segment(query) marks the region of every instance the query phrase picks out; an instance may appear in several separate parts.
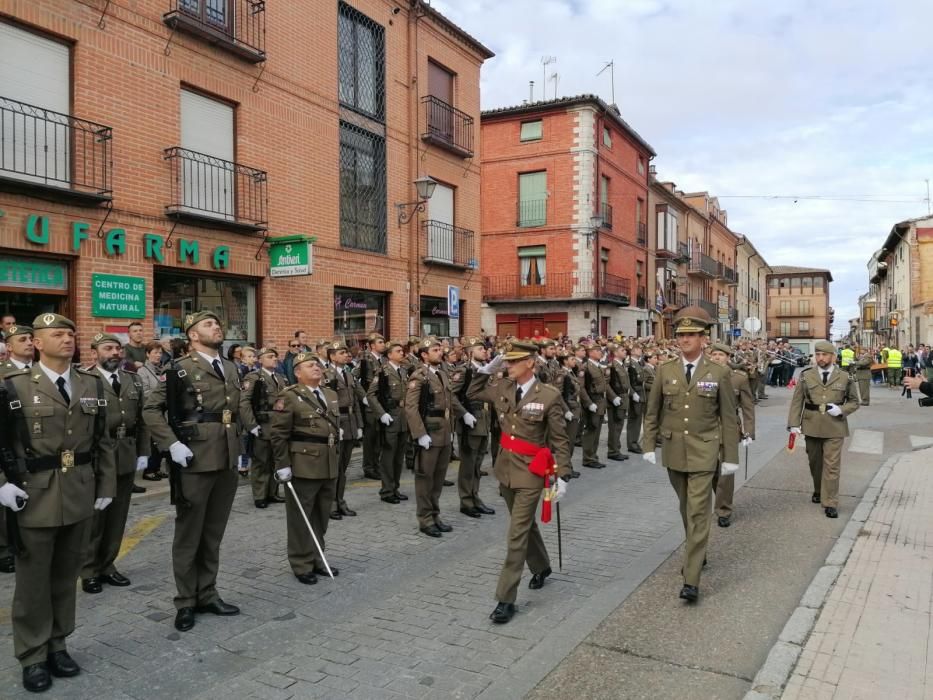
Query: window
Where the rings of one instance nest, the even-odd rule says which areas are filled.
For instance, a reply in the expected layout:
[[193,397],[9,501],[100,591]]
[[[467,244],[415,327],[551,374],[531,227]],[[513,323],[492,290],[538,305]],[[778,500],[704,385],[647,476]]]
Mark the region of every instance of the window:
[[371,333],[376,332],[388,337],[389,332],[387,311],[388,307],[388,294],[366,290],[334,287],[334,304],[333,329],[335,337],[343,337],[350,346],[362,343]]
[[602,248],[600,255],[600,290],[605,287],[608,272],[609,256],[609,249]]
[[611,149],[612,145],[612,134],[609,128],[604,126],[602,132],[603,145]]
[[809,277],[802,277],[802,288],[808,291],[812,290],[813,282],[813,278]]
[[778,288],[779,286],[779,282],[778,278],[774,277],[773,277],[768,280],[768,286],[771,288]]
[[453,112],[451,108],[454,101],[454,74],[434,61],[428,60],[428,92],[431,98],[436,101],[428,111],[427,116],[429,133],[436,135],[448,142],[453,142],[456,126]]
[[800,289],[801,285],[801,279],[798,277],[794,277],[790,279],[792,289]]
[[780,301],[780,314],[785,316],[791,314],[791,301]]
[[385,142],[383,138],[352,125],[341,122],[340,130],[340,243],[344,247],[381,253],[386,253],[386,175]]
[[339,6],[338,45],[339,79],[339,99],[341,104],[380,121],[384,121],[385,103],[385,61],[384,28],[342,1]]
[[639,156],[637,160],[637,170],[638,174],[645,174],[645,159]]
[[798,331],[801,333],[809,332],[810,328],[809,321],[798,321]]
[[547,186],[547,171],[519,174],[519,199],[518,226],[527,227],[542,226],[546,224]]
[[800,315],[810,315],[810,300],[799,300],[798,303],[798,311]]
[[518,253],[520,265],[520,286],[538,286],[546,284],[546,249],[544,245],[538,246],[518,247]]
[[438,183],[428,205],[428,211],[430,224],[427,228],[427,246],[426,257],[432,260],[450,263],[454,262],[455,242],[454,238],[455,188]]
[[183,320],[186,315],[203,310],[210,310],[219,316],[224,329],[226,341],[255,342],[259,340],[258,335],[256,297],[256,284],[252,281],[229,277],[212,277],[199,271],[185,274],[156,271],[154,275],[154,326],[167,335],[182,335]]
[[778,285],[782,288],[789,288],[790,286],[790,279],[785,277],[780,279],[780,285]]
[[815,290],[819,290],[823,289],[824,278],[818,276],[813,278],[814,286],[813,284]]
[[780,322],[780,334],[782,337],[786,337],[790,336],[791,332],[791,322]]
[[520,129],[520,141],[525,142],[530,141],[541,140],[543,136],[543,124],[542,120],[536,120],[534,121],[522,122]]
[[234,107],[226,103],[189,90],[181,90],[181,148],[209,158],[204,158],[190,154],[180,171],[182,183],[182,207],[202,215],[231,220],[236,219],[234,176]]
[[232,24],[232,15],[231,0],[180,0],[179,8],[187,14],[194,16],[203,23],[229,31]]
[[668,206],[661,206],[657,212],[657,245],[658,249],[662,249],[674,253],[678,253],[678,235],[679,221],[677,212]]

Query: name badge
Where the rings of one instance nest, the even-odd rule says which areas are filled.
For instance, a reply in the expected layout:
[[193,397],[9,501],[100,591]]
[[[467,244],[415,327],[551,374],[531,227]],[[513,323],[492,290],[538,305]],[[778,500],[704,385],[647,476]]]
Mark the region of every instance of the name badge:
[[123,424],[116,429],[116,439],[124,439],[127,433],[126,428]]
[[232,424],[232,411],[229,409],[224,409],[222,413],[222,422],[224,425],[228,425]]
[[32,436],[41,436],[43,433],[42,425],[41,421],[33,421],[32,428]]

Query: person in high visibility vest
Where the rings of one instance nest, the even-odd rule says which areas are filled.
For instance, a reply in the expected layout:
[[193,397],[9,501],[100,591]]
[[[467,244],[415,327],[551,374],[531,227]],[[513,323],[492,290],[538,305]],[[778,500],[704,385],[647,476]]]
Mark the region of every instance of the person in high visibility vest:
[[887,363],[888,365],[888,381],[890,386],[895,387],[900,386],[902,373],[902,353],[896,347],[888,349]]
[[840,366],[845,371],[849,371],[849,368],[855,358],[855,354],[850,345],[846,345],[841,351],[840,356]]

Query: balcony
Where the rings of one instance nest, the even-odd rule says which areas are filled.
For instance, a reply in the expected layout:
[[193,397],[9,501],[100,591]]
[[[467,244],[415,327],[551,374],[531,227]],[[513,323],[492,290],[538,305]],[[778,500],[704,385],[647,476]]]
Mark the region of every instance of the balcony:
[[600,206],[600,215],[602,219],[602,227],[610,231],[612,229],[613,213],[613,209],[611,205],[607,203],[602,203]]
[[503,275],[487,276],[483,278],[483,302],[527,301],[529,300],[548,301],[598,300],[623,306],[630,305],[631,280],[611,274],[603,274],[598,289],[595,284],[595,276],[590,272],[561,272],[542,275],[539,283],[528,284],[521,275]]
[[639,246],[646,247],[647,245],[647,226],[645,222],[637,222],[637,243]]
[[535,199],[533,200],[524,200],[517,202],[517,210],[516,227],[539,227],[547,224],[547,199]]
[[426,265],[439,265],[462,269],[476,269],[477,262],[474,256],[474,231],[454,226],[444,222],[433,220],[427,220],[422,223],[422,239],[421,243],[424,254],[422,260]]
[[173,30],[199,37],[251,63],[257,64],[266,61],[265,42],[265,0],[169,0],[170,10],[163,15],[163,22]]
[[718,318],[718,309],[715,303],[706,301],[701,299],[690,299],[688,305],[693,306],[698,306],[707,312],[715,324]]
[[425,129],[421,137],[424,142],[432,144],[449,151],[463,158],[471,158],[474,154],[473,146],[474,126],[474,121],[472,117],[434,96],[429,95],[422,98],[424,109]]
[[[605,299],[619,304],[622,306],[629,306],[631,295],[631,281],[630,279],[607,273],[602,276],[600,287],[597,291],[600,299]],[[582,280],[586,281],[588,275],[582,275]]]
[[719,273],[718,262],[709,256],[701,253],[694,252],[689,263],[688,274],[712,278],[716,278]]
[[112,128],[6,98],[0,96],[0,190],[29,195],[45,199],[75,204],[98,205],[112,199]]
[[732,268],[722,265],[722,271],[721,278],[726,282],[728,286],[738,286],[738,275],[737,271]]
[[171,201],[166,207],[166,213],[170,218],[198,225],[220,228],[247,233],[267,230],[267,173],[263,171],[178,147],[172,147],[164,150],[164,158],[171,166]]
[[776,317],[781,318],[812,318],[816,316],[812,308],[808,308],[802,311],[799,307],[795,310],[791,309],[785,310],[778,306],[778,310],[775,314]]
[[645,286],[640,286],[637,288],[636,307],[642,309],[647,308],[647,291]]

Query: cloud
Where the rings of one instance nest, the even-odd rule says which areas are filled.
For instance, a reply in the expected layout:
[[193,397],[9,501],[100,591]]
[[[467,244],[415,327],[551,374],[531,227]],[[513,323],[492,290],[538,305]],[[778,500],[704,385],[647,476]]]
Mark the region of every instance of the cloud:
[[[517,104],[528,96],[528,80],[534,80],[538,100],[542,94],[542,55],[557,56],[547,73],[559,72],[559,95],[594,93],[610,100],[610,74],[595,75],[611,59],[615,67],[615,98],[628,122],[656,149],[659,174],[686,190],[708,190],[728,211],[731,228],[747,235],[771,264],[811,264],[832,269],[831,304],[837,309],[835,330],[847,331],[847,319],[858,315],[857,297],[868,288],[866,264],[896,221],[926,213],[924,178],[933,177],[933,94],[928,54],[928,28],[933,22],[933,3],[898,0],[879,3],[874,0],[786,0],[780,3],[750,3],[743,0],[545,0],[435,0],[433,5],[498,53],[482,69],[483,108]],[[732,198],[728,195],[815,195],[904,202],[821,201]],[[548,80],[546,94],[553,98],[555,86]]]

